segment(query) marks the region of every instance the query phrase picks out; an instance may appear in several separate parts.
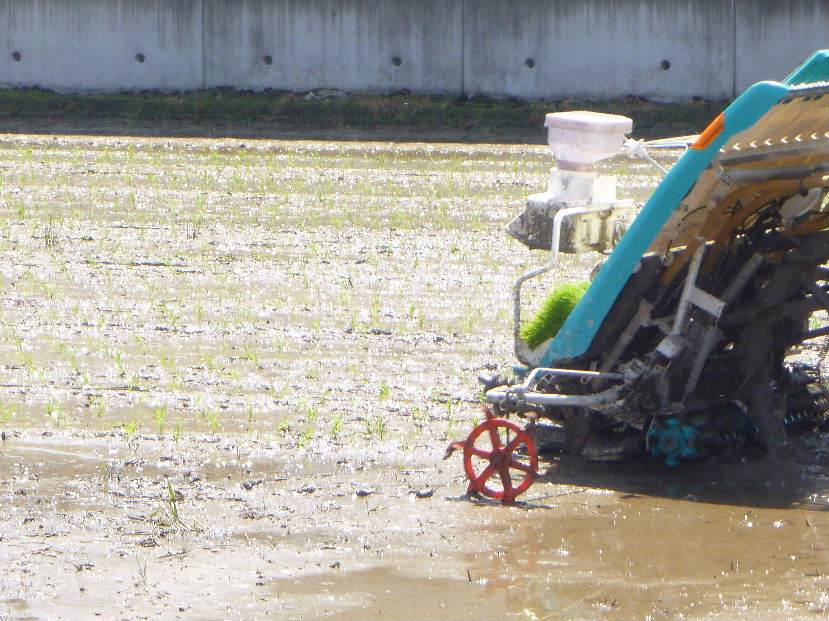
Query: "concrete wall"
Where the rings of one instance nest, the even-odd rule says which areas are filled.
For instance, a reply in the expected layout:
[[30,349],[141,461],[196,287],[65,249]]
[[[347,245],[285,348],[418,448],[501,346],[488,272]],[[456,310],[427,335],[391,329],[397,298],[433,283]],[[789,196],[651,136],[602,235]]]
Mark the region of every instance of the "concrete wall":
[[308,90],[319,87],[330,87],[348,90],[386,91],[405,88],[415,91],[442,93],[460,93],[463,79],[462,4],[460,0],[216,0],[205,4],[205,81],[208,86],[231,86],[239,88]]
[[[0,0],[0,86],[37,86],[66,91],[109,91],[150,89],[183,90],[203,88],[202,0]],[[137,54],[144,54],[144,63],[136,61]]]
[[738,92],[758,81],[771,79],[781,80],[788,76],[799,63],[817,49],[829,49],[829,2],[823,0],[737,0],[737,26],[735,34],[736,63],[735,72],[735,84]]
[[407,89],[417,92],[521,97],[527,99],[577,96],[601,98],[633,94],[659,99],[727,98],[760,79],[782,79],[814,49],[829,47],[829,2],[823,0],[419,0],[0,0],[0,86],[40,86],[62,91],[189,90],[218,86],[260,90],[265,88],[303,90],[321,87],[380,92]]
[[582,0],[578,2],[539,0],[480,0],[465,3],[465,43],[466,87],[468,91],[493,95],[508,95],[519,93],[528,98],[579,96],[598,98],[631,94],[664,99],[697,95],[717,99],[729,97],[733,89],[734,48],[732,44],[734,27],[731,2],[719,0]]

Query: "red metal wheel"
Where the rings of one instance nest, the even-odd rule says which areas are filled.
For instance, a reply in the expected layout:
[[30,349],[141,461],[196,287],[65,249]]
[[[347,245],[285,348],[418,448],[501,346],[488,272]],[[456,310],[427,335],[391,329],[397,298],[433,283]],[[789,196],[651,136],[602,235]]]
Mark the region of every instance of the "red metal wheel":
[[[469,481],[468,493],[478,493],[503,502],[505,504],[512,504],[517,496],[524,493],[532,484],[537,473],[538,461],[535,441],[518,425],[509,421],[495,417],[490,410],[485,409],[486,420],[474,428],[464,444],[464,468]],[[493,477],[497,473],[501,486],[494,485]],[[525,447],[525,454],[516,453],[521,447]],[[513,480],[513,471],[517,472],[517,480]]]

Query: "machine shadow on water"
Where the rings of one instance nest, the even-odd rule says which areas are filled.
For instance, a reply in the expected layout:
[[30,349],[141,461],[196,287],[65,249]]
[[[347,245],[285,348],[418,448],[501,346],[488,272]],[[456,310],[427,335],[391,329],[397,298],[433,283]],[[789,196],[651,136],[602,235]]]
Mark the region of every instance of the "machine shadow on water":
[[[821,511],[829,510],[829,462],[826,458],[826,448],[829,444],[829,434],[825,433],[810,439],[809,444],[798,438],[794,439],[790,450],[774,458],[767,455],[749,458],[737,457],[730,461],[713,458],[696,462],[687,462],[677,467],[667,466],[644,456],[613,463],[592,462],[580,456],[564,454],[546,457],[555,461],[544,461],[540,464],[541,480],[565,485],[607,489],[626,495],[659,497],[697,502],[760,508],[797,508]],[[526,503],[535,504],[534,498],[525,497]]]

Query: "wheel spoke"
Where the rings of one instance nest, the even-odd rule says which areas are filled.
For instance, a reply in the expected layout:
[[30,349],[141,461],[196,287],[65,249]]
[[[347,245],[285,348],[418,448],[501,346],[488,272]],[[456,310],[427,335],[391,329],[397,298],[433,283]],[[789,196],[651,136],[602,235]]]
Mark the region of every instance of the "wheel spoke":
[[526,473],[534,473],[530,465],[521,462],[515,459],[510,459],[510,468],[514,468]]
[[506,453],[510,454],[513,452],[523,443],[521,435],[517,435],[516,438],[511,441],[506,447]]
[[482,472],[475,480],[475,485],[479,487],[484,485],[495,472],[496,471],[495,467],[490,464],[485,468]]
[[506,496],[511,496],[513,488],[511,478],[509,472],[509,468],[505,467],[500,470],[500,477],[502,481],[504,492]]
[[472,454],[477,457],[485,459],[490,459],[492,455],[492,452],[483,450],[473,446],[472,450]]
[[503,446],[501,440],[497,425],[491,425],[489,428],[489,432],[492,445],[494,449],[498,449]]

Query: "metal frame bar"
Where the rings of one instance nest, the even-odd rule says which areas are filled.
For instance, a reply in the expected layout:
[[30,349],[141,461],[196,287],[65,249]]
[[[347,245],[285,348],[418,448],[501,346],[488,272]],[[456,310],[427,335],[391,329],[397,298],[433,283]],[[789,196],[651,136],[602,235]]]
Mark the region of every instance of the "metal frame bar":
[[602,379],[620,382],[624,381],[624,375],[617,373],[611,373],[592,371],[540,367],[533,370],[520,386],[490,389],[486,394],[487,400],[493,403],[502,403],[511,401],[542,406],[586,406],[610,403],[619,399],[623,391],[623,387],[611,389],[602,392],[585,395],[567,395],[555,393],[540,393],[530,390],[541,375],[548,375],[594,379]]
[[561,407],[568,406],[593,406],[611,403],[619,400],[624,392],[622,388],[614,388],[602,392],[585,395],[568,395],[553,393],[543,393],[531,392],[519,393],[508,390],[493,389],[487,393],[487,398],[490,402],[498,404],[512,401],[524,403],[528,405]]
[[815,166],[805,166],[774,168],[744,169],[730,170],[726,171],[722,170],[717,173],[720,180],[729,185],[748,183],[758,183],[766,181],[783,180],[801,180],[816,174],[829,172],[829,164],[823,164]]
[[738,149],[728,150],[719,155],[716,162],[724,167],[755,163],[784,157],[801,156],[829,153],[829,141],[824,133],[817,139],[810,138],[802,143],[765,145],[761,147],[747,147]]

